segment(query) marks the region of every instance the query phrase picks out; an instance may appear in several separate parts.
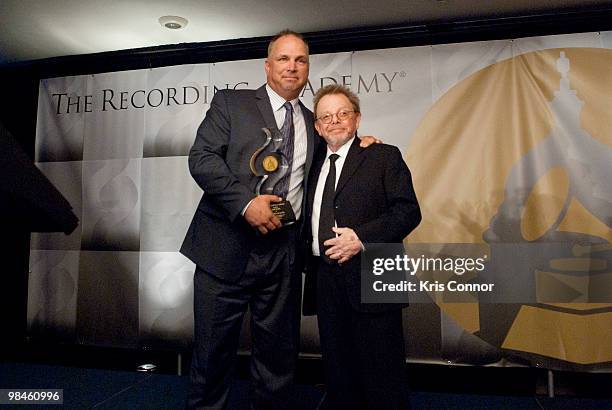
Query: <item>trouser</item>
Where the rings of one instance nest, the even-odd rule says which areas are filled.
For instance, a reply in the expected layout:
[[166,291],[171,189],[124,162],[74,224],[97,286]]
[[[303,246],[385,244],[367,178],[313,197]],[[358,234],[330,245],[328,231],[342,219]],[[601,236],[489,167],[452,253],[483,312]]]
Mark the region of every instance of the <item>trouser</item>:
[[342,272],[337,265],[329,265],[319,259],[317,265],[317,312],[322,351],[326,374],[326,398],[321,407],[325,409],[341,410],[346,409],[366,409],[403,410],[410,407],[406,375],[404,343],[401,308],[381,313],[360,312],[351,306],[346,289],[346,274],[359,274],[359,272]]
[[251,382],[250,397],[252,409],[283,409],[289,407],[290,390],[292,386],[299,345],[301,286],[301,272],[295,272],[295,240],[293,231],[277,234],[277,240],[269,241],[264,237],[250,254],[245,271],[241,278],[235,283],[224,281],[201,267],[197,267],[194,279],[194,352],[191,368],[191,385],[187,408],[221,409],[226,407],[235,363],[242,321],[248,306],[251,313],[251,326],[252,344],[250,370]]

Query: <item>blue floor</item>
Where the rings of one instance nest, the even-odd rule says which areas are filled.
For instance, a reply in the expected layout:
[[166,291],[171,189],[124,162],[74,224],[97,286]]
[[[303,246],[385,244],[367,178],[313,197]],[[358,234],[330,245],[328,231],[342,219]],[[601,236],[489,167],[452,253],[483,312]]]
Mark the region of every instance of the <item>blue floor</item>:
[[[188,387],[188,377],[159,374],[28,364],[0,363],[0,388],[39,389],[49,388],[64,389],[64,409],[183,409]],[[542,397],[507,396],[415,392],[411,395],[413,408],[420,409],[612,409],[612,400],[601,400],[565,397],[546,398]],[[287,408],[298,410],[314,410],[322,394],[321,389],[310,385],[297,385],[295,391],[293,402]],[[237,379],[230,395],[230,410],[248,409],[248,381]],[[57,409],[61,406],[39,406],[29,405],[21,408],[46,408]]]

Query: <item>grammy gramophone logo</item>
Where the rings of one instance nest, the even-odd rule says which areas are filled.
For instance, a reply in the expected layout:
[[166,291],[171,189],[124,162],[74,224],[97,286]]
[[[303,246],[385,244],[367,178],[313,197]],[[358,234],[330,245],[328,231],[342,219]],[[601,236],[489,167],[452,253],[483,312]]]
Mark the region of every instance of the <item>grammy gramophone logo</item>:
[[440,306],[466,330],[494,345],[534,360],[590,366],[612,361],[612,277],[612,125],[609,121],[611,105],[612,81],[605,72],[612,62],[612,52],[604,49],[552,49],[530,53],[497,63],[475,73],[457,84],[437,101],[412,137],[407,157],[414,174],[415,185],[424,213],[424,221],[411,238],[414,243],[462,243],[475,252],[488,253],[489,264],[478,280],[496,283],[496,294],[479,295],[472,306]]

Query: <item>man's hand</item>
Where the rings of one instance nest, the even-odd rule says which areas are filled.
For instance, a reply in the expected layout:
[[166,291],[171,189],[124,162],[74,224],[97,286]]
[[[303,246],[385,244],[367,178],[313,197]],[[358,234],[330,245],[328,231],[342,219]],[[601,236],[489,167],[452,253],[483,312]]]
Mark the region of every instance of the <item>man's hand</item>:
[[269,232],[281,227],[282,225],[278,217],[273,214],[270,207],[270,202],[279,202],[283,199],[275,195],[260,195],[255,197],[247,208],[244,214],[244,217],[249,224],[263,234],[267,234]]
[[362,244],[356,233],[350,228],[337,228],[335,227],[331,229],[340,236],[324,241],[324,246],[329,246],[325,253],[331,260],[338,260],[338,263],[341,264],[351,259],[351,258],[362,250]]
[[374,143],[379,144],[383,141],[373,136],[363,136],[361,137],[360,138],[360,145],[362,148],[366,148]]

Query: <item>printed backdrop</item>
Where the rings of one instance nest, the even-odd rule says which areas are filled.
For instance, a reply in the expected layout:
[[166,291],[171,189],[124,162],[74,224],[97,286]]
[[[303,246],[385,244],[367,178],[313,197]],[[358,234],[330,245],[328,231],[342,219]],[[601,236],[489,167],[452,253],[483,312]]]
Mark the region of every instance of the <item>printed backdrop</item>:
[[[612,358],[612,276],[612,73],[612,32],[607,32],[329,54],[312,56],[310,78],[301,100],[311,108],[313,92],[333,82],[350,86],[362,100],[361,134],[375,135],[400,148],[413,174],[414,183],[423,212],[423,221],[405,242],[425,256],[487,256],[487,270],[473,276],[474,280],[495,280],[498,293],[474,295],[473,300],[454,302],[432,293],[430,303],[414,303],[404,311],[407,354],[411,360],[471,363],[525,363],[536,366],[587,370],[609,368]],[[146,347],[185,347],[192,341],[193,264],[177,252],[201,194],[188,172],[186,155],[216,89],[259,88],[265,81],[262,59],[47,79],[40,81],[36,149],[36,164],[71,203],[81,223],[72,234],[38,233],[31,236],[28,324],[32,337],[105,346]],[[319,352],[315,318],[302,319],[303,354]],[[249,349],[248,327],[243,328],[241,349]],[[427,272],[442,281],[445,272]],[[564,294],[563,303],[549,295]]]

